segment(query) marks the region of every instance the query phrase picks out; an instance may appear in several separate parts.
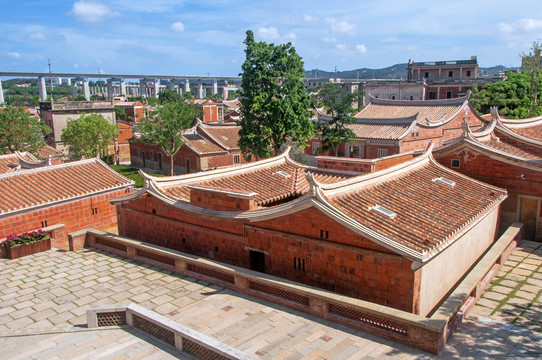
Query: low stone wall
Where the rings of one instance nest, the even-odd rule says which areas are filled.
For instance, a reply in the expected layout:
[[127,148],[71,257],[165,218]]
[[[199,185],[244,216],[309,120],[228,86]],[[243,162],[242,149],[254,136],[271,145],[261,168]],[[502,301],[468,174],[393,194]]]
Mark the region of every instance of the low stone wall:
[[436,354],[441,350],[466,313],[475,302],[514,248],[523,224],[515,223],[495,243],[435,312],[429,318],[369,302],[340,295],[250,270],[205,259],[158,246],[92,229],[80,232],[71,239],[85,237],[86,245],[104,250],[178,273],[220,285],[259,298],[263,299],[386,338]]
[[89,328],[94,328],[106,326],[112,326],[127,325],[136,328],[173,346],[183,352],[192,356],[197,359],[203,359],[224,360],[228,359],[251,360],[256,359],[231,347],[149,310],[135,304],[128,305],[116,305],[94,306],[87,310],[87,323]]

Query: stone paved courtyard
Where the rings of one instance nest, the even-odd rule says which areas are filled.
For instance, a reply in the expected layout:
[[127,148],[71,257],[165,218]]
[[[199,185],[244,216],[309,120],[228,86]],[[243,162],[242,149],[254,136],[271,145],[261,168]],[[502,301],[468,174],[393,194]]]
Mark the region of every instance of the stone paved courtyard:
[[[132,329],[91,330],[86,328],[85,310],[91,305],[136,303],[256,357],[264,359],[368,359],[396,358],[400,359],[437,358],[428,353],[257,299],[217,286],[162,270],[98,250],[90,249],[77,252],[64,252],[53,250],[15,260],[0,259],[0,348],[4,350],[2,359],[169,359],[178,356],[171,348]],[[514,252],[495,280],[438,358],[542,358],[542,321],[541,317],[542,247],[539,243],[523,242]]]

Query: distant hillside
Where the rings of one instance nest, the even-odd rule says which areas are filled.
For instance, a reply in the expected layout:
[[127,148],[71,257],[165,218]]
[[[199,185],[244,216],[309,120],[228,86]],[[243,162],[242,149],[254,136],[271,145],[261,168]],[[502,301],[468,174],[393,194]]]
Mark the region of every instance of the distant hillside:
[[[408,63],[401,63],[380,69],[375,69],[363,68],[346,71],[337,71],[336,76],[334,72],[329,72],[317,69],[310,70],[305,72],[307,78],[331,78],[337,76],[338,78],[349,79],[402,79],[406,79],[407,75],[407,71]],[[517,68],[508,68],[499,64],[499,66],[487,67],[479,67],[479,75],[494,75],[503,70],[507,71],[510,70],[514,70]]]

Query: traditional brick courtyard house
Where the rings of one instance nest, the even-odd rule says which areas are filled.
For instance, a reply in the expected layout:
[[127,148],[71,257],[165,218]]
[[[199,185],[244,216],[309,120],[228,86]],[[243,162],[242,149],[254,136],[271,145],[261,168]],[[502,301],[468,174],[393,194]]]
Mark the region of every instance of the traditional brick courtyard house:
[[112,198],[133,193],[133,181],[125,178],[116,173],[100,160],[96,159],[90,159],[57,165],[36,167],[36,168],[0,174],[0,240],[12,234],[17,234],[64,223],[64,235],[53,239],[52,247],[67,249],[68,245],[66,234],[75,231],[90,227],[116,232],[117,226],[117,218],[114,207],[108,202]]
[[301,165],[290,159],[286,152],[278,157],[252,163],[200,173],[162,178],[147,177],[145,187],[131,195],[111,200],[117,210],[120,235],[251,269],[417,314],[426,315],[431,311],[494,241],[500,204],[506,197],[506,191],[477,181],[450,170],[435,162],[429,149],[420,155],[390,168],[361,176],[357,173],[326,170]]
[[[386,100],[370,97],[370,104],[355,115],[357,122],[348,126],[356,134],[356,139],[349,144],[344,144],[339,150],[339,157],[345,157],[371,159],[417,150],[424,150],[430,143],[439,147],[445,141],[459,137],[462,133],[462,122],[466,120],[472,129],[478,129],[485,125],[486,121],[481,118],[472,110],[467,97],[451,99],[424,101],[408,100]],[[313,139],[308,152],[317,155],[319,146],[314,144],[318,139]]]
[[[238,133],[240,127],[234,124],[206,124],[199,122],[196,126],[185,131],[183,136],[184,144],[174,158],[174,170],[175,174],[196,172],[244,163],[246,163],[237,144],[239,137]],[[142,142],[136,133],[130,141],[131,161],[132,166],[139,168],[147,168],[161,171],[169,175],[170,161],[159,145]]]
[[[509,196],[502,204],[501,229],[505,228],[515,221],[524,222],[523,238],[531,240],[540,240],[542,236],[541,208],[542,196],[542,142],[528,138],[511,130],[496,118],[485,128],[475,132],[466,129],[463,136],[433,151],[433,156],[442,164],[471,177],[508,190]],[[512,124],[525,124],[525,121],[517,121]],[[528,126],[517,129],[527,130]]]

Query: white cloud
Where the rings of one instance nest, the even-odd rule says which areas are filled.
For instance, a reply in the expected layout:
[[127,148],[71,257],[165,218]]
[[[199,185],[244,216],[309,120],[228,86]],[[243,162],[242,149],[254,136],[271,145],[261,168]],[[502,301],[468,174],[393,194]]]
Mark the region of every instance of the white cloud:
[[37,33],[32,33],[28,35],[29,38],[33,40],[43,41],[47,41],[48,39],[48,37],[44,34],[41,32],[35,32]]
[[399,40],[397,37],[391,36],[393,37],[385,37],[384,39],[380,40],[385,43],[396,42]]
[[334,37],[325,37],[321,39],[323,40],[322,41],[326,42],[327,43],[333,43],[337,42],[337,39]]
[[532,40],[539,38],[542,31],[542,19],[522,18],[523,19],[508,23],[502,22],[497,25],[498,30],[503,38],[507,41],[510,47],[514,47],[518,46],[524,47],[529,45]]
[[75,2],[72,9],[69,13],[78,19],[85,22],[99,22],[107,18],[112,17],[118,16],[119,14],[110,10],[107,6],[96,2],[90,1],[82,0],[78,2]]
[[273,27],[268,28],[262,27],[257,31],[257,35],[264,40],[268,41],[269,40],[275,40],[279,38],[280,36],[278,32],[277,28]]
[[361,54],[363,54],[367,53],[368,50],[367,49],[365,45],[363,44],[360,44],[356,45],[356,51]]
[[352,36],[355,35],[356,24],[352,24],[346,21],[339,21],[335,18],[326,18],[326,23],[329,25],[332,32],[336,32],[345,33]]
[[291,32],[289,33],[285,36],[286,39],[291,40],[295,40],[297,37],[295,33]]
[[183,23],[179,21],[174,23],[170,26],[170,29],[175,32],[183,32],[185,29],[185,27]]
[[8,52],[7,55],[9,58],[14,59],[20,59],[21,57],[21,55],[17,52]]
[[345,44],[338,44],[336,45],[337,49],[342,50],[346,50],[347,48]]
[[73,67],[77,69],[79,68],[79,65],[78,64],[74,64]]
[[319,20],[320,19],[316,16],[309,15],[305,15],[304,18],[305,21],[308,22],[314,22]]

